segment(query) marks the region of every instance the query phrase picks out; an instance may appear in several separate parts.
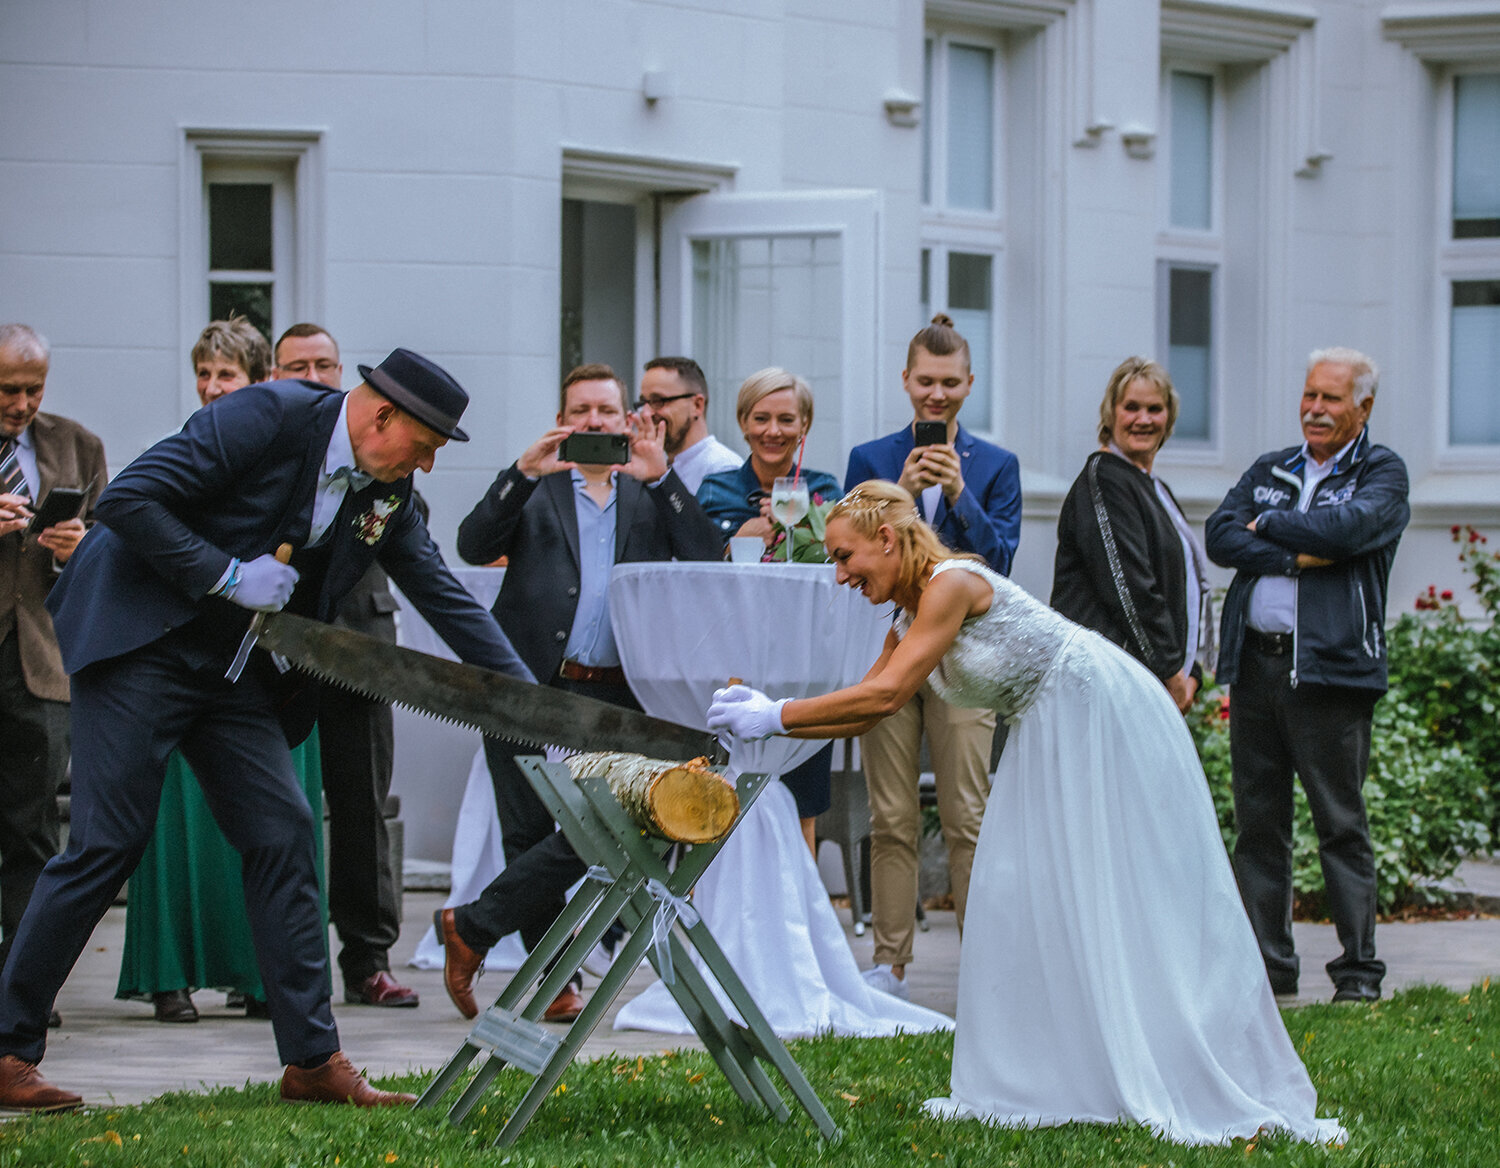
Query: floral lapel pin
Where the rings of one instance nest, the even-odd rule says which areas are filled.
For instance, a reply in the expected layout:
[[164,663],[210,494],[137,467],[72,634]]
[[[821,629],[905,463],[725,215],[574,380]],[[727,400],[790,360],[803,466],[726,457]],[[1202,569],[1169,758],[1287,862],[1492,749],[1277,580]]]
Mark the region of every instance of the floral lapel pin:
[[358,538],[368,545],[374,545],[382,539],[386,528],[395,512],[399,509],[403,501],[400,496],[391,496],[384,499],[375,500],[368,510],[357,516],[353,521]]

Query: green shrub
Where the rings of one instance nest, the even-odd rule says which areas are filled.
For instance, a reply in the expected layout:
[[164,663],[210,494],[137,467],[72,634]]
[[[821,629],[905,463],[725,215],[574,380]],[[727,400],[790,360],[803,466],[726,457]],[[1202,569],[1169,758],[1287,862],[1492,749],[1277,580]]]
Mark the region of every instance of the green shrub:
[[[1423,886],[1451,875],[1465,853],[1487,850],[1500,827],[1500,806],[1494,792],[1500,784],[1500,665],[1500,555],[1487,551],[1485,537],[1471,528],[1455,526],[1452,533],[1485,619],[1481,623],[1465,621],[1451,595],[1432,588],[1417,598],[1416,612],[1404,614],[1389,628],[1390,690],[1375,708],[1369,775],[1364,789],[1379,880],[1379,904],[1383,913],[1426,898]],[[1235,837],[1229,751],[1228,694],[1210,687],[1188,717],[1210,786],[1226,846],[1232,849]],[[1305,905],[1316,907],[1324,891],[1315,830],[1299,787],[1294,818],[1294,890]]]

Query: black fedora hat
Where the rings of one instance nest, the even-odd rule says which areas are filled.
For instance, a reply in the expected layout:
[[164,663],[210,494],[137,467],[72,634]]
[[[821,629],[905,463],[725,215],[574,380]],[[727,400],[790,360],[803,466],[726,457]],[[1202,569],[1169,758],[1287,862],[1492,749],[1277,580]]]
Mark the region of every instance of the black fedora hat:
[[469,401],[469,396],[456,380],[438,365],[415,352],[404,348],[396,348],[376,367],[357,365],[358,371],[365,382],[394,404],[435,431],[455,441],[467,442],[469,437],[457,424]]

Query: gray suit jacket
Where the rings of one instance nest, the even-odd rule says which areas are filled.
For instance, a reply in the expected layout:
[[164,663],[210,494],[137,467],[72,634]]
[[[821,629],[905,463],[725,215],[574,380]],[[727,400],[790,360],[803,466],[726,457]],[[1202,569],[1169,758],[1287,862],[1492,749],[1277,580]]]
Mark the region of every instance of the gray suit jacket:
[[[43,606],[57,576],[51,552],[38,544],[34,533],[19,532],[0,537],[0,640],[15,630],[18,636],[22,671],[28,690],[39,699],[69,701],[69,687],[51,617]],[[79,424],[61,416],[38,412],[30,425],[39,476],[38,502],[53,486],[89,488],[83,518],[91,524],[94,505],[106,484],[107,470],[102,440]]]

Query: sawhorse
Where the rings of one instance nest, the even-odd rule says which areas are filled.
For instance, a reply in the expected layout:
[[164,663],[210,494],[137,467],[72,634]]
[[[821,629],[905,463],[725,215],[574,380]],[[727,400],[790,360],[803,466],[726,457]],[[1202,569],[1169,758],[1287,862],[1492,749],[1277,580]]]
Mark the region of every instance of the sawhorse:
[[[495,1140],[497,1147],[513,1144],[601,1020],[643,958],[649,960],[741,1100],[785,1123],[792,1115],[761,1062],[775,1069],[825,1139],[836,1142],[842,1134],[686,897],[728,837],[686,851],[672,871],[666,866],[671,843],[648,833],[628,817],[601,776],[574,779],[567,765],[527,756],[516,760],[580,857],[592,865],[588,879],[489,1009],[480,1014],[466,1039],[414,1105],[419,1108],[434,1106],[476,1058],[483,1057],[476,1072],[448,1113],[451,1122],[459,1126],[507,1063],[534,1079]],[[608,973],[563,1038],[538,1020],[618,916],[630,931]],[[737,784],[740,808],[734,827],[743,819],[769,779],[764,775],[741,775]],[[689,954],[695,950],[745,1023],[733,1023]]]

